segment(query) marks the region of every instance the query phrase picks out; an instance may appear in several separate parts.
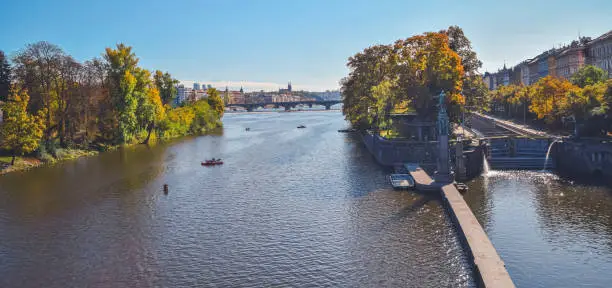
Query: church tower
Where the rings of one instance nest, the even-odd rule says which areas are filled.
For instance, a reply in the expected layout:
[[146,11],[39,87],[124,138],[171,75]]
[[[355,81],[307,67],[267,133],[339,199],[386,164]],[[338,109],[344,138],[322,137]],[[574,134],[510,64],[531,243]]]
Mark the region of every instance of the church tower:
[[288,92],[292,92],[292,86],[290,80],[288,83]]

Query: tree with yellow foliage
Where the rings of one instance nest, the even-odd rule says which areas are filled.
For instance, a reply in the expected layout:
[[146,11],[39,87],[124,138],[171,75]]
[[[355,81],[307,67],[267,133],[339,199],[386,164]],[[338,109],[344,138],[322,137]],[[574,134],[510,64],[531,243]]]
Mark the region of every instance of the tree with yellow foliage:
[[12,151],[12,158],[11,165],[14,165],[16,156],[31,152],[37,149],[45,128],[44,119],[45,112],[44,109],[40,110],[36,116],[30,114],[26,111],[29,100],[29,96],[25,90],[17,91],[14,87],[9,93],[7,102],[2,105],[3,117],[3,122],[0,126],[0,146],[5,149]]
[[559,123],[563,114],[562,107],[566,107],[568,106],[567,102],[569,93],[575,93],[579,88],[565,79],[552,76],[546,76],[534,84],[532,89],[530,111],[536,114],[538,119],[544,119],[548,124]]
[[377,128],[381,125],[389,124],[389,113],[397,107],[404,106],[408,103],[421,119],[433,120],[436,115],[437,96],[443,91],[448,95],[447,106],[452,120],[458,118],[466,99],[461,94],[464,72],[459,55],[449,47],[449,39],[446,33],[434,33],[430,32],[397,41],[391,45],[378,45],[370,47],[350,58],[347,65],[351,70],[348,76],[342,80],[343,112],[348,120],[354,125],[364,127]]

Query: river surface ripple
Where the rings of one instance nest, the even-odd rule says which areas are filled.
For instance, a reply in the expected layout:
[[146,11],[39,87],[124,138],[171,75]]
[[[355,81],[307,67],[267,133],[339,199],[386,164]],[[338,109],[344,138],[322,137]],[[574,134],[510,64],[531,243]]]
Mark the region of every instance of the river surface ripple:
[[[391,190],[384,176],[389,172],[377,165],[355,135],[338,133],[346,124],[340,112],[306,112],[302,113],[267,113],[229,114],[224,117],[225,127],[218,134],[187,138],[150,147],[138,146],[26,172],[0,176],[0,287],[339,287],[473,287],[472,271],[452,225],[438,199],[412,193]],[[225,164],[218,167],[202,167],[199,162],[210,157],[222,157]],[[169,184],[169,195],[163,195],[162,186]],[[299,124],[307,125],[307,129],[296,129]]]

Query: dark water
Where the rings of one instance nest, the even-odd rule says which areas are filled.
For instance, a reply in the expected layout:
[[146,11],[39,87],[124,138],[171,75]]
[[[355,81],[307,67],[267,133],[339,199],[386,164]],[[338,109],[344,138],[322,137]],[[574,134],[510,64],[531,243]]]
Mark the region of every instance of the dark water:
[[[374,163],[372,158],[354,136],[336,132],[346,126],[339,112],[308,112],[304,113],[237,114],[225,115],[225,129],[218,135],[194,137],[152,147],[136,147],[46,168],[0,177],[0,287],[319,287],[453,287],[472,286],[471,271],[453,229],[438,200],[411,193],[391,191],[385,179],[386,171]],[[219,167],[201,167],[200,160],[221,156],[226,164]],[[609,221],[607,225],[594,225],[592,234],[603,235],[602,226],[610,233]],[[579,221],[570,217],[553,223],[562,227],[575,227],[565,222]],[[169,195],[163,195],[163,183],[169,184]],[[298,124],[308,125],[307,129],[295,129]],[[599,237],[598,241],[608,243],[606,237]],[[545,213],[556,214],[555,208]]]
[[517,287],[612,287],[612,192],[610,188],[578,184],[562,179],[551,173],[537,172],[513,172],[491,171],[488,175],[469,183],[470,189],[465,197],[505,263],[509,273]]

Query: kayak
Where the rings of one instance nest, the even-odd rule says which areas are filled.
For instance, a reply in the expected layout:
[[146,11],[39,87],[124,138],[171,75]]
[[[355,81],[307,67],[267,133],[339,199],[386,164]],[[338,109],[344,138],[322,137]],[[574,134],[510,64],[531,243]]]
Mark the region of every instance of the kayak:
[[222,165],[223,163],[223,161],[216,161],[208,160],[204,162],[201,162],[201,165],[204,166],[209,166]]

